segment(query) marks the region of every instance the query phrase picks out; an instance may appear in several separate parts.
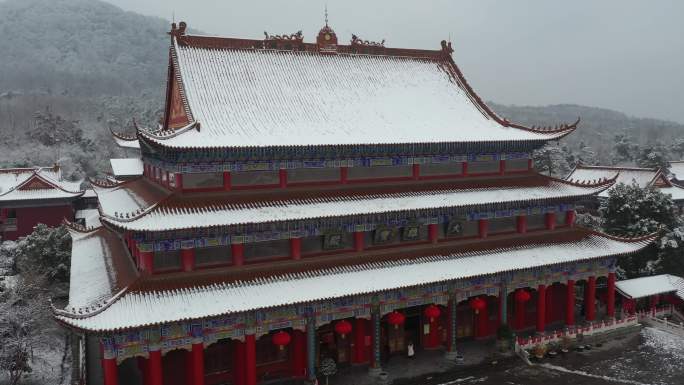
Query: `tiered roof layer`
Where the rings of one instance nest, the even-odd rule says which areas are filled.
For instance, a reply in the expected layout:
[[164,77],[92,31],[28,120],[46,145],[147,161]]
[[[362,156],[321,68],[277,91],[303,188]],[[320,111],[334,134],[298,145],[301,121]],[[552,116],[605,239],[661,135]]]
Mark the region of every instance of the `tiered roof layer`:
[[52,167],[14,168],[0,170],[0,202],[30,200],[63,199],[75,198],[83,195],[84,191],[80,187],[82,181],[71,181],[65,180],[62,176],[61,169],[57,166]]

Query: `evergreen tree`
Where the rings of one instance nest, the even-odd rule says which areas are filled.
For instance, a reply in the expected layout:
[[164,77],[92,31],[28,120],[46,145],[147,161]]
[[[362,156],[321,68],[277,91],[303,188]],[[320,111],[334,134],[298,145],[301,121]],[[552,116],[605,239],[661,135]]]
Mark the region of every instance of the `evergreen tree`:
[[[642,188],[635,183],[628,185],[620,183],[610,191],[608,199],[601,202],[600,212],[604,221],[604,229],[608,234],[630,237],[634,237],[652,233],[664,228],[671,231],[680,225],[679,218],[675,215],[672,201],[669,195],[664,194],[654,187]],[[630,278],[653,273],[658,270],[659,255],[657,251],[649,249],[645,251],[619,259],[619,266],[624,277]]]
[[533,152],[534,165],[537,170],[550,176],[560,177],[564,177],[569,173],[570,168],[566,160],[566,157],[562,149],[556,144],[548,143],[543,147]]
[[583,142],[581,142],[579,149],[580,150],[576,161],[584,165],[594,165],[598,164],[597,156],[594,150]]
[[670,165],[669,160],[669,153],[663,143],[643,147],[635,161],[639,167],[652,168],[661,168],[667,175],[669,172]]
[[71,238],[65,227],[51,228],[43,224],[39,224],[35,227],[34,232],[22,239],[15,250],[17,268],[21,274],[29,272],[43,275],[51,282],[67,282],[69,277],[71,246]]
[[677,138],[669,148],[669,151],[671,155],[672,156],[677,160],[683,160],[684,158],[684,139],[680,138]]
[[613,165],[622,164],[633,161],[636,153],[638,151],[638,147],[632,143],[632,139],[629,135],[625,134],[618,134],[614,136],[614,141],[613,148],[611,154],[611,162]]

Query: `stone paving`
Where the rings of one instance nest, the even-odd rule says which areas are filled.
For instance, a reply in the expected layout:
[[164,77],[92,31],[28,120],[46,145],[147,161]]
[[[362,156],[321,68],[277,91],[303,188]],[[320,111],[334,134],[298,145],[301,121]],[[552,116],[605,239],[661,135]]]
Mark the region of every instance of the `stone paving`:
[[[447,360],[444,350],[429,350],[417,352],[414,358],[398,355],[393,356],[388,360],[383,362],[382,369],[387,375],[387,384],[397,379],[407,379],[435,373],[441,373],[451,370],[456,370],[460,367],[472,366],[485,362],[489,359],[496,359],[495,340],[486,340],[484,341],[473,341],[459,343],[458,353],[463,356],[463,361],[457,364],[455,360]],[[330,385],[378,385],[383,383],[381,377],[370,375],[367,365],[343,368],[334,376],[330,377],[329,381]],[[319,378],[320,384],[325,384],[325,378]]]

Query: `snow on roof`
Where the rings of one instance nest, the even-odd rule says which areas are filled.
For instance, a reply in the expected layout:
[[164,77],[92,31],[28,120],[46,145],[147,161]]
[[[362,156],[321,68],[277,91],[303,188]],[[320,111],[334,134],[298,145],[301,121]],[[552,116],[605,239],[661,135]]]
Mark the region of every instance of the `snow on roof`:
[[[77,197],[82,195],[83,191],[80,187],[82,181],[68,181],[63,178],[60,167],[56,166],[52,167],[15,168],[11,169],[0,169],[0,201],[13,201],[47,199],[65,199]],[[32,183],[35,179],[36,183]]]
[[104,215],[114,218],[120,213],[131,213],[145,210],[157,203],[169,195],[163,188],[143,178],[139,178],[131,181],[115,184],[108,186],[100,186],[93,183],[93,188],[97,195],[100,208]]
[[85,222],[85,228],[93,228],[100,227],[101,223],[99,220],[99,209],[84,209],[82,210],[77,210],[75,213],[75,219],[83,219]]
[[[628,184],[635,182],[642,188],[650,185],[654,180],[658,174],[658,169],[640,168],[617,167],[607,166],[589,166],[579,165],[565,178],[568,180],[598,180],[604,178],[611,178],[618,174],[615,184],[623,183]],[[599,197],[608,197],[608,194],[611,189],[609,188],[599,194]]]
[[192,124],[180,134],[157,136],[148,132],[141,133],[159,143],[175,148],[359,145],[414,143],[533,141],[547,140],[565,135],[568,130],[546,133],[505,126],[495,120],[478,105],[446,60],[402,56],[346,54],[324,55],[317,52],[216,48],[177,44],[173,47],[184,94],[192,119],[200,124],[199,129]]
[[137,176],[141,176],[143,173],[143,164],[142,159],[138,158],[114,158],[110,160],[113,173],[115,177],[120,178],[128,178]]
[[126,287],[137,277],[136,271],[121,240],[112,232],[102,228],[89,232],[79,232],[70,228],[73,242],[72,247],[69,296],[69,303],[67,307],[77,309],[92,306],[107,300]]
[[680,277],[668,274],[650,276],[620,281],[616,283],[617,290],[626,297],[636,299],[659,294],[672,293],[676,293],[680,298],[684,299],[684,279]]
[[684,188],[673,184],[672,186],[664,187],[659,187],[659,189],[662,193],[670,195],[672,200],[675,201],[684,201]]
[[671,161],[670,164],[670,172],[672,175],[673,179],[679,180],[682,181],[684,180],[684,161]]
[[[597,186],[582,186],[569,184],[562,181],[548,180],[548,184],[529,187],[502,187],[470,189],[456,189],[388,194],[357,197],[345,197],[306,199],[261,203],[254,203],[248,205],[199,201],[196,205],[184,207],[161,204],[149,210],[125,219],[106,216],[103,220],[132,231],[161,231],[178,229],[299,220],[324,217],[336,217],[448,207],[474,206],[487,203],[507,203],[590,195],[600,192],[609,185],[605,183]],[[132,210],[126,211],[122,204],[109,202],[109,198],[101,195],[100,199],[101,205],[112,207],[106,211],[133,212],[139,207],[131,204]]]
[[125,329],[190,319],[196,319],[267,308],[378,292],[433,283],[537,267],[625,254],[637,251],[649,244],[651,239],[632,242],[618,240],[597,234],[588,234],[583,240],[555,244],[533,245],[519,248],[495,250],[486,252],[427,257],[414,260],[383,262],[352,267],[343,267],[315,272],[299,273],[230,284],[226,283],[194,288],[149,292],[129,292],[123,295],[104,310],[83,317],[75,318],[63,312],[57,314],[57,318],[66,323],[85,330],[99,331]]

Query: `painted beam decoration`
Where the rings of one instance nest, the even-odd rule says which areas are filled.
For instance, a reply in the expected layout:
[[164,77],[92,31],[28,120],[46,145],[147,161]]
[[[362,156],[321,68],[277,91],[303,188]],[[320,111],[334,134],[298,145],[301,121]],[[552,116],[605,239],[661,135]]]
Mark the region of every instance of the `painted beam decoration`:
[[447,305],[451,297],[457,302],[465,301],[475,296],[484,295],[498,296],[504,286],[509,294],[518,288],[535,287],[541,284],[550,285],[555,282],[578,281],[594,276],[606,276],[615,269],[616,258],[610,257],[591,261],[548,266],[542,268],[483,276],[449,282],[392,290],[380,293],[341,298],[305,304],[258,310],[250,313],[230,315],[201,320],[167,324],[155,327],[129,331],[103,337],[101,341],[105,350],[120,362],[128,358],[138,356],[147,357],[151,349],[160,349],[163,354],[175,349],[191,350],[192,342],[201,339],[206,346],[224,338],[229,338],[243,341],[246,334],[256,334],[256,339],[274,330],[289,328],[305,331],[308,317],[313,317],[317,327],[342,319],[353,317],[371,319],[373,307],[378,306],[380,317],[399,309],[430,304]]

